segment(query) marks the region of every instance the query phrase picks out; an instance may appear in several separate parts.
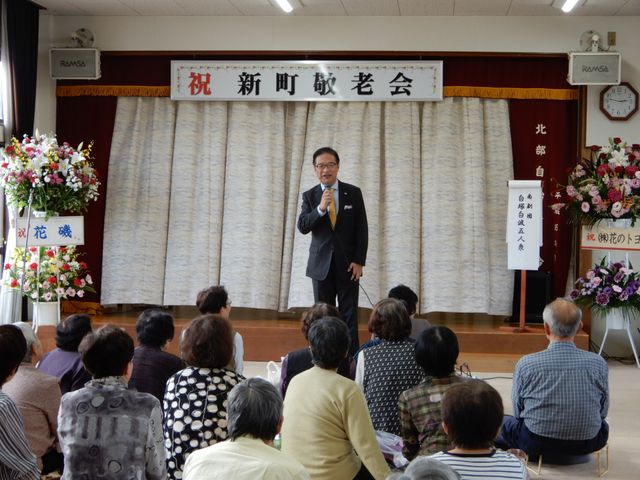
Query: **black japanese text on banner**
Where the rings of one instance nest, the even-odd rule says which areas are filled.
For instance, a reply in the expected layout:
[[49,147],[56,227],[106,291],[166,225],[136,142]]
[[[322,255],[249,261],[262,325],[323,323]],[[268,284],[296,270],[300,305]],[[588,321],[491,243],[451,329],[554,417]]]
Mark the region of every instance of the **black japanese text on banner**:
[[509,189],[506,236],[506,240],[508,244],[508,269],[517,270],[539,270],[540,249],[542,242],[542,191],[541,180],[514,180],[508,182]]
[[171,61],[171,100],[182,100],[333,101],[440,101],[443,97],[443,61],[397,62],[303,61],[275,62],[261,61],[253,62]]

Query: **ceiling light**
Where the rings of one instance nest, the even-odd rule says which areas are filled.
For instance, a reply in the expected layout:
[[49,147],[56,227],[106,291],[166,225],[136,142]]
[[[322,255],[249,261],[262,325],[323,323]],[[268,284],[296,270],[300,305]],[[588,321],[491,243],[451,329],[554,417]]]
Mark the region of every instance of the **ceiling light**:
[[568,13],[575,7],[579,0],[566,0],[564,4],[561,8],[563,12]]
[[286,0],[275,0],[278,5],[284,12],[289,13],[293,10],[293,8],[290,3]]

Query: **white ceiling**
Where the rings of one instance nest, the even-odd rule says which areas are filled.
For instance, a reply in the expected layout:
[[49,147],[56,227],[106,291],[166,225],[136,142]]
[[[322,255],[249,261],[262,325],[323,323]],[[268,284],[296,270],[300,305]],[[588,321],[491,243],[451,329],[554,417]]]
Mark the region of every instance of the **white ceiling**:
[[[560,9],[565,0],[290,0],[295,10],[289,14],[282,12],[274,0],[34,0],[46,10],[42,13],[56,15],[73,15],[92,16],[106,15],[129,16],[276,16],[284,15],[307,16],[553,16],[566,15]],[[579,0],[579,5],[568,15],[579,16],[640,16],[640,0]]]

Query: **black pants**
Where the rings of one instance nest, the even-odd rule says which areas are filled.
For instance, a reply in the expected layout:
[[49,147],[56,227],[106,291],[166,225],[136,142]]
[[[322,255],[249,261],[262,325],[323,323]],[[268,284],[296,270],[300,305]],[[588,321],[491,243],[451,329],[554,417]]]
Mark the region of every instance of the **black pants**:
[[359,349],[358,326],[357,317],[358,309],[359,281],[355,281],[351,280],[351,273],[347,271],[348,265],[341,265],[337,268],[334,254],[332,258],[331,265],[328,274],[324,280],[312,280],[315,302],[324,302],[331,305],[336,305],[336,296],[338,308],[349,329],[350,339],[350,344],[349,353],[352,354]]
[[524,451],[531,457],[548,454],[555,455],[582,455],[597,451],[604,447],[608,441],[609,427],[605,421],[602,421],[601,429],[594,438],[585,440],[566,440],[544,437],[536,434],[528,430],[524,423],[524,419],[518,419],[507,414],[504,419],[501,431],[495,443],[497,447],[504,449],[517,448]]
[[360,469],[356,475],[353,479],[354,480],[375,480],[374,478],[365,466],[366,465],[362,464]]

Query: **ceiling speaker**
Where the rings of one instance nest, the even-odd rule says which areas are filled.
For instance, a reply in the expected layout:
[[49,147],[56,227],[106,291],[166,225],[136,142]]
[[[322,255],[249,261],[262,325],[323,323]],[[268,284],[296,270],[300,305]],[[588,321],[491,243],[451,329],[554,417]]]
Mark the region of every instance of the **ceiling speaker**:
[[50,56],[50,74],[52,79],[97,79],[101,77],[100,66],[100,50],[93,48],[53,48],[49,50]]
[[571,52],[569,55],[569,65],[568,82],[572,85],[616,85],[620,83],[621,61],[621,54],[618,52]]

